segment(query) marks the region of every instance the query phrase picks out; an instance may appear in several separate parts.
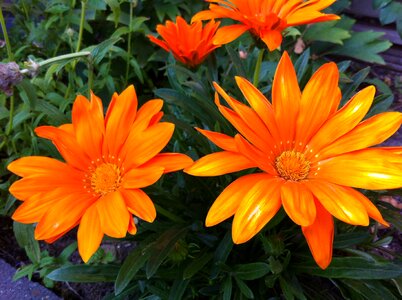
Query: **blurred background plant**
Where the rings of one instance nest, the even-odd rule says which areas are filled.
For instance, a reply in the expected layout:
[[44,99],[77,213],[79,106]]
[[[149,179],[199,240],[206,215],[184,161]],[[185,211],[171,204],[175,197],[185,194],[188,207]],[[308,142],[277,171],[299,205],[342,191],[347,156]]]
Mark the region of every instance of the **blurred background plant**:
[[[121,92],[128,84],[135,84],[140,102],[157,97],[165,101],[165,119],[176,124],[176,130],[169,149],[185,153],[195,158],[216,151],[215,147],[194,130],[194,126],[233,134],[233,129],[221,116],[213,103],[212,81],[216,81],[238,99],[243,99],[234,84],[234,76],[239,75],[257,83],[260,90],[269,97],[276,65],[283,51],[291,53],[301,88],[319,66],[330,59],[336,60],[341,73],[343,103],[365,85],[375,84],[379,92],[369,115],[389,110],[395,97],[390,87],[379,78],[371,77],[370,68],[357,69],[351,59],[378,65],[385,64],[380,54],[393,45],[375,31],[356,32],[352,29],[356,20],[342,13],[351,5],[347,0],[336,1],[327,11],[342,16],[341,20],[289,28],[279,51],[266,52],[260,68],[255,71],[260,52],[253,38],[248,34],[217,50],[198,67],[190,69],[175,60],[172,55],[153,45],[146,36],[155,32],[156,25],[181,15],[188,21],[197,12],[208,6],[202,1],[166,0],[49,0],[6,0],[1,3],[3,36],[0,51],[2,63],[15,63],[8,92],[0,94],[0,213],[2,222],[6,225],[18,203],[8,192],[9,185],[17,179],[6,170],[8,163],[21,156],[42,155],[60,158],[51,143],[35,136],[33,129],[39,125],[58,125],[69,122],[71,105],[77,94],[87,95],[91,88],[102,99],[109,99],[115,91]],[[401,190],[366,193],[393,226],[387,230],[373,222],[368,229],[337,223],[333,261],[328,269],[322,270],[316,266],[298,227],[281,211],[255,239],[243,245],[232,245],[229,222],[210,228],[204,228],[204,220],[209,207],[220,193],[238,174],[202,179],[179,173],[167,177],[146,190],[156,204],[158,216],[153,225],[139,221],[138,233],[123,240],[105,239],[102,247],[88,264],[84,265],[75,253],[76,247],[74,234],[68,235],[51,246],[33,240],[33,226],[15,223],[13,227],[16,240],[29,259],[21,264],[15,278],[26,276],[42,281],[46,286],[53,287],[55,282],[115,282],[104,289],[105,299],[123,299],[127,297],[142,299],[268,299],[396,299],[402,297],[401,239],[402,223],[399,210],[387,202],[378,201],[385,196],[400,198]],[[380,21],[384,24],[396,23],[400,33],[402,25],[400,1],[373,1],[373,7],[380,10]],[[16,251],[3,245],[0,253]],[[396,90],[401,88],[400,79],[395,78]]]

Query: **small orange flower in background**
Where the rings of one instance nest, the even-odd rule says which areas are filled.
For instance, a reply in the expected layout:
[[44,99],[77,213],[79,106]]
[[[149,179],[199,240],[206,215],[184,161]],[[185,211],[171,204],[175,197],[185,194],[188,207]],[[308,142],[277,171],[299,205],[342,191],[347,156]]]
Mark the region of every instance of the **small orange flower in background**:
[[135,234],[136,228],[132,214],[148,222],[153,222],[156,216],[156,211],[152,201],[141,189],[155,183],[163,174],[181,169],[191,164],[192,160],[184,154],[174,153],[160,153],[170,140],[174,130],[174,124],[160,121],[163,114],[161,110],[164,101],[158,99],[150,100],[137,111],[137,99],[133,85],[129,87],[119,95],[114,93],[105,118],[101,100],[92,93],[90,102],[83,96],[77,96],[72,108],[72,123],[63,125],[59,127],[43,126],[36,128],[35,132],[41,137],[51,140],[66,162],[51,158],[38,156],[23,157],[9,164],[7,169],[23,178],[15,182],[10,188],[10,194],[23,201],[11,218],[22,223],[38,223],[35,230],[35,239],[53,242],[79,224],[77,237],[79,252],[82,258],[86,263],[99,246],[104,234],[117,238],[125,237],[126,233]]
[[[295,71],[286,51],[280,61],[274,78],[272,92],[272,105],[249,81],[236,76],[237,83],[250,107],[230,97],[219,85],[214,84],[217,91],[215,102],[222,114],[241,133],[231,137],[220,133],[198,129],[205,136],[223,150],[203,157],[183,171],[196,176],[216,176],[251,168],[259,168],[260,172],[240,177],[228,186],[214,202],[207,215],[206,226],[213,226],[234,215],[232,235],[234,243],[244,243],[257,234],[270,220],[282,206],[290,218],[301,227],[316,263],[323,269],[331,263],[334,225],[332,216],[349,224],[368,226],[370,217],[384,225],[389,226],[375,206],[361,193],[351,187],[372,190],[400,188],[402,184],[402,147],[387,147],[367,148],[383,142],[399,129],[402,122],[402,114],[398,112],[386,112],[362,121],[373,101],[375,88],[370,86],[362,90],[340,109],[341,92],[338,86],[339,72],[335,63],[326,63],[311,78],[301,93]],[[230,108],[220,104],[218,93],[226,100]]]
[[210,3],[209,9],[198,13],[192,18],[192,22],[211,19],[228,18],[240,22],[240,24],[225,26],[219,29],[216,34],[213,42],[217,44],[226,44],[231,42],[247,31],[260,38],[266,44],[270,51],[272,51],[279,47],[282,41],[282,31],[288,27],[339,19],[338,15],[330,14],[325,14],[320,11],[330,6],[336,0],[311,0],[307,1],[299,0],[205,0]]
[[212,51],[221,46],[220,44],[213,44],[212,40],[219,26],[220,22],[216,22],[212,20],[203,27],[201,20],[188,25],[182,17],[178,16],[175,24],[171,21],[167,21],[165,26],[163,25],[158,25],[156,30],[163,39],[163,40],[158,39],[151,35],[148,35],[148,39],[168,52],[172,52],[173,56],[187,66],[194,67],[202,63],[204,60]]

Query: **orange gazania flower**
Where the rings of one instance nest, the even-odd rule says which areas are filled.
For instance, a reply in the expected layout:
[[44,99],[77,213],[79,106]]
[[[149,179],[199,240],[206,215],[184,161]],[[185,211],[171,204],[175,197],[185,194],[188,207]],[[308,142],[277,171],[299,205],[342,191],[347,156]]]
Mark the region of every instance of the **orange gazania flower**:
[[187,66],[194,67],[202,63],[204,60],[212,51],[221,46],[219,43],[213,45],[212,40],[219,26],[220,22],[216,22],[212,20],[203,27],[201,20],[188,25],[182,17],[178,16],[175,24],[171,21],[167,21],[165,26],[163,25],[158,25],[156,30],[163,39],[164,40],[160,40],[151,35],[148,35],[148,39],[168,52],[172,52],[173,56]]
[[137,111],[137,99],[133,85],[129,87],[119,95],[115,92],[104,119],[102,101],[92,93],[90,102],[83,96],[77,96],[72,109],[72,124],[65,124],[59,127],[43,126],[36,128],[35,132],[41,137],[51,140],[66,162],[51,158],[38,156],[23,157],[9,164],[7,169],[23,178],[15,182],[9,189],[12,195],[23,201],[11,218],[22,223],[38,223],[35,230],[35,238],[39,240],[54,241],[79,224],[77,237],[79,253],[86,263],[99,246],[104,234],[117,238],[125,237],[126,233],[135,234],[136,228],[132,214],[148,222],[153,222],[156,216],[156,211],[152,201],[141,189],[154,183],[165,173],[179,170],[192,163],[191,159],[185,155],[177,153],[159,153],[169,141],[174,131],[174,124],[160,121],[163,114],[161,110],[164,101],[158,99],[150,100]]
[[398,188],[402,186],[402,147],[383,148],[366,148],[382,142],[392,135],[401,125],[402,114],[398,112],[385,112],[361,122],[371,106],[376,89],[371,85],[358,93],[339,110],[341,95],[338,85],[339,73],[335,63],[326,63],[312,77],[301,93],[294,68],[286,51],[277,68],[273,83],[272,104],[248,81],[240,77],[236,78],[237,84],[250,106],[245,105],[228,95],[219,85],[215,84],[216,91],[224,98],[231,108],[220,105],[218,94],[215,100],[219,110],[239,132],[234,138],[220,133],[197,129],[204,135],[223,150],[203,157],[183,171],[196,176],[216,176],[251,168],[259,168],[259,172],[241,177],[229,185],[220,195],[209,210],[206,220],[206,226],[213,226],[234,215],[232,234],[234,243],[244,243],[258,233],[270,220],[282,206],[290,218],[301,227],[314,258],[319,266],[324,269],[331,261],[334,230],[333,216],[349,224],[368,226],[370,217],[382,224],[387,225],[377,208],[361,193],[351,187],[373,190]]
[[192,22],[220,18],[230,18],[241,23],[220,28],[217,32],[213,42],[217,44],[225,44],[234,40],[247,31],[260,38],[266,44],[270,51],[272,51],[279,47],[282,41],[282,31],[288,27],[299,25],[339,19],[337,15],[320,13],[320,11],[330,6],[336,0],[310,0],[306,1],[300,0],[205,0],[214,4],[209,5],[209,10],[202,11],[193,16]]

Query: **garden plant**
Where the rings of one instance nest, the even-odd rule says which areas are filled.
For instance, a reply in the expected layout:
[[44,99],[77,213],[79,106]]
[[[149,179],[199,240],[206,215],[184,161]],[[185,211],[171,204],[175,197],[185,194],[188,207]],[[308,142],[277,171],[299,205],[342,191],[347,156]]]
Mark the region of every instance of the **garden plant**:
[[[395,299],[402,297],[401,214],[395,202],[402,194],[402,144],[391,140],[402,124],[402,113],[391,109],[394,98],[393,89],[363,64],[385,65],[380,53],[393,45],[375,31],[354,32],[355,19],[345,14],[351,1],[317,0],[80,0],[19,0],[2,2],[0,13],[1,30],[0,97],[0,216],[13,223],[13,235],[27,257],[19,266],[14,278],[28,277],[60,292],[61,284],[110,283],[102,297],[108,299]],[[402,4],[397,1],[373,0],[373,7],[381,10],[381,23],[395,23],[401,32]]]

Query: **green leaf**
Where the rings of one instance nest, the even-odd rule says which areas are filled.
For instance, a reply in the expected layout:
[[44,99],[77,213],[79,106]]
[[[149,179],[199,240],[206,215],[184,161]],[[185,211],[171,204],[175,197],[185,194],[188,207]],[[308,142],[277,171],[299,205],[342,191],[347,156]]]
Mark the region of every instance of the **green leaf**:
[[254,295],[252,291],[247,285],[245,282],[240,279],[236,277],[235,278],[236,283],[240,290],[243,295],[248,299],[254,299]]
[[335,237],[333,245],[334,248],[339,249],[346,248],[360,244],[366,241],[370,241],[371,235],[366,232],[351,232],[349,233],[345,233],[337,235]]
[[238,76],[247,77],[245,69],[243,65],[243,63],[238,54],[231,46],[227,45],[225,47],[234,66],[236,70],[236,72]]
[[402,268],[400,265],[389,262],[370,261],[366,259],[358,257],[338,257],[333,259],[328,268],[324,270],[320,269],[312,260],[305,259],[302,264],[294,264],[293,267],[295,271],[312,275],[329,278],[338,278],[361,279],[387,279],[396,278],[402,275]]
[[113,45],[117,43],[122,38],[118,37],[113,37],[106,40],[95,46],[92,46],[82,50],[83,51],[90,51],[91,53],[92,58],[95,64],[99,64],[100,62],[108,52],[109,52]]
[[12,281],[16,281],[21,278],[27,276],[30,281],[32,278],[32,276],[35,271],[37,267],[38,266],[34,264],[30,264],[25,266],[24,266],[17,270],[13,277]]
[[381,23],[381,24],[386,25],[397,21],[398,20],[402,19],[402,4],[397,2],[398,1],[392,1],[391,3],[380,10],[379,19]]
[[189,283],[189,280],[186,280],[179,279],[175,280],[169,294],[168,300],[178,300],[182,299],[183,296]]
[[262,277],[270,272],[271,270],[268,264],[260,262],[256,262],[256,263],[243,264],[234,266],[234,275],[238,278],[244,280],[254,280]]
[[229,276],[228,276],[223,283],[222,289],[223,291],[223,295],[222,300],[229,300],[231,299],[232,291],[232,278]]
[[297,60],[295,63],[295,68],[299,82],[300,83],[307,70],[309,66],[308,64],[310,57],[310,48],[307,48]]
[[346,280],[341,280],[342,284],[346,286],[352,293],[350,294],[356,294],[355,299],[358,295],[364,299],[377,300],[384,300],[382,299],[392,300],[397,299],[394,294],[378,281],[370,280],[365,281],[361,280],[353,280],[350,279]]
[[349,31],[342,28],[336,27],[338,22],[336,21],[332,21],[330,22],[326,22],[314,24],[306,29],[303,39],[308,42],[319,41],[324,42],[328,42],[343,45],[343,41],[351,37]]
[[144,266],[145,262],[149,259],[150,253],[149,251],[144,251],[143,247],[139,248],[135,248],[127,257],[124,261],[119,271],[115,284],[115,295],[119,295],[126,287],[129,283],[134,277],[140,269]]
[[177,241],[182,238],[187,233],[187,228],[171,228],[163,233],[150,247],[148,251],[150,252],[150,258],[146,265],[146,275],[148,279],[152,277],[165,259],[174,248]]
[[378,9],[383,7],[390,3],[390,2],[394,0],[373,0],[372,3],[374,9]]
[[343,105],[344,104],[355,94],[356,90],[359,86],[366,78],[368,75],[370,71],[370,67],[367,67],[354,74],[351,79],[353,83],[348,83],[346,88],[341,92],[343,92],[341,104]]
[[211,278],[214,279],[216,278],[220,271],[220,267],[219,264],[221,263],[225,263],[233,247],[233,243],[231,233],[232,232],[228,231],[217,247],[214,256],[215,267],[212,268],[211,273]]
[[78,282],[86,283],[101,282],[114,282],[119,270],[119,266],[111,265],[74,265],[72,266],[62,267],[51,272],[47,277],[48,278],[55,281]]
[[183,279],[188,279],[192,277],[199,271],[213,258],[213,254],[212,253],[204,252],[199,256],[193,259],[184,270],[183,275]]
[[14,221],[13,226],[14,234],[16,238],[17,242],[20,246],[25,249],[27,255],[32,262],[38,264],[40,263],[41,255],[38,241],[34,237],[34,228],[32,224],[24,224]]
[[73,242],[62,251],[58,258],[59,259],[64,263],[68,261],[68,259],[77,249],[78,244],[77,242]]
[[353,32],[351,38],[345,40],[343,46],[337,46],[327,52],[337,55],[340,55],[354,58],[363,61],[372,63],[385,64],[383,58],[377,54],[389,49],[393,44],[387,40],[380,39],[385,34],[381,32],[369,31],[363,32]]

